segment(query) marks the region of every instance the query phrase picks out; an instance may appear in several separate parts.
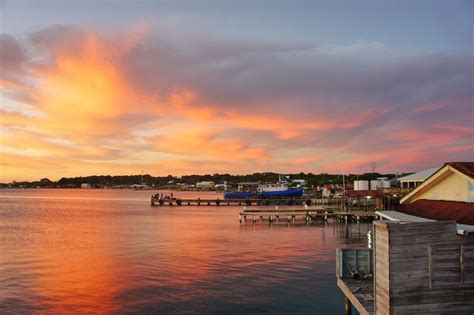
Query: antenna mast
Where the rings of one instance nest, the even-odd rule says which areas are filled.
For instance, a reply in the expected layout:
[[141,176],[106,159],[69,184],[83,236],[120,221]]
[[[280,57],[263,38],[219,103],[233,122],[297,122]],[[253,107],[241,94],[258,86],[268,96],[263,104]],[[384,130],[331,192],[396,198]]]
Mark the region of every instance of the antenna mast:
[[374,161],[371,165],[372,174],[373,173],[375,173],[376,165],[376,164]]

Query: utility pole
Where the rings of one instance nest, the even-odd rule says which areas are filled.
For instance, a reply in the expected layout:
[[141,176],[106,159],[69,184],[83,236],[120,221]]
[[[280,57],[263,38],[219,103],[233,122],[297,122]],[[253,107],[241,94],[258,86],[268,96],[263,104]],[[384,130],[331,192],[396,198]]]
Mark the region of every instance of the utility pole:
[[342,176],[343,178],[343,193],[342,200],[343,210],[345,210],[345,195],[346,191],[345,182],[345,176],[344,171]]

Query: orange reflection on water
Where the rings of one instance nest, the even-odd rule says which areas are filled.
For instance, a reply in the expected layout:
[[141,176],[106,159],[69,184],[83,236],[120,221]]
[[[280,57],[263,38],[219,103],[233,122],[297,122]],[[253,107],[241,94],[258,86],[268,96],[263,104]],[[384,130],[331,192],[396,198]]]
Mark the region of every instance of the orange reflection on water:
[[[18,311],[27,303],[33,306],[29,311],[57,313],[165,312],[170,313],[193,312],[224,311],[250,302],[271,307],[279,297],[279,292],[298,286],[319,286],[315,280],[333,275],[335,247],[350,236],[352,229],[340,229],[335,225],[315,224],[311,227],[301,223],[288,225],[283,222],[269,226],[268,222],[240,225],[237,216],[242,207],[152,207],[148,204],[150,192],[95,190],[29,190],[12,192],[10,197],[0,192],[4,206],[0,203],[0,213],[6,220],[0,223],[0,240],[0,266],[6,267],[0,275],[0,306],[12,300],[6,310]],[[214,192],[208,197],[217,197]]]

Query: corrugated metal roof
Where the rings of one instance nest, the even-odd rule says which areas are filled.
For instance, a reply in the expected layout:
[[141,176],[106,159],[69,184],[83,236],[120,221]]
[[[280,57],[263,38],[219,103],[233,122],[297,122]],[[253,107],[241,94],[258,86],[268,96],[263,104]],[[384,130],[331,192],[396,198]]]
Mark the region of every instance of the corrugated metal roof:
[[395,210],[407,214],[440,221],[449,220],[454,220],[459,224],[465,224],[474,225],[474,203],[470,203],[458,201],[432,200],[420,199],[410,203],[402,205]]
[[398,221],[417,222],[432,222],[437,220],[428,219],[411,215],[396,211],[386,210],[388,211],[376,211],[376,215],[377,214],[386,219],[393,221]]
[[418,172],[413,174],[398,178],[399,181],[423,181],[425,180],[432,175],[438,170],[441,168],[439,167],[434,167],[436,168],[432,168]]
[[[425,218],[411,215],[396,211],[376,211],[376,214],[383,218],[391,221],[410,222],[433,222],[437,220],[434,220]],[[474,233],[474,225],[456,224],[457,232],[462,235]]]

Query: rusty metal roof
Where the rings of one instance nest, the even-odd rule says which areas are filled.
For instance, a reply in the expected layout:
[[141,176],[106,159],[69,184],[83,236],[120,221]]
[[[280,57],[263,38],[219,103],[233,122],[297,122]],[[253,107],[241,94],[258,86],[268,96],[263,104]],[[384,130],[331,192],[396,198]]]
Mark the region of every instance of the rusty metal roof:
[[450,162],[445,164],[448,165],[452,167],[458,171],[470,177],[470,178],[474,178],[474,162]]
[[434,220],[454,220],[459,224],[463,224],[474,225],[474,203],[471,203],[455,201],[433,200],[420,199],[411,203],[402,205],[395,210],[407,214]]

